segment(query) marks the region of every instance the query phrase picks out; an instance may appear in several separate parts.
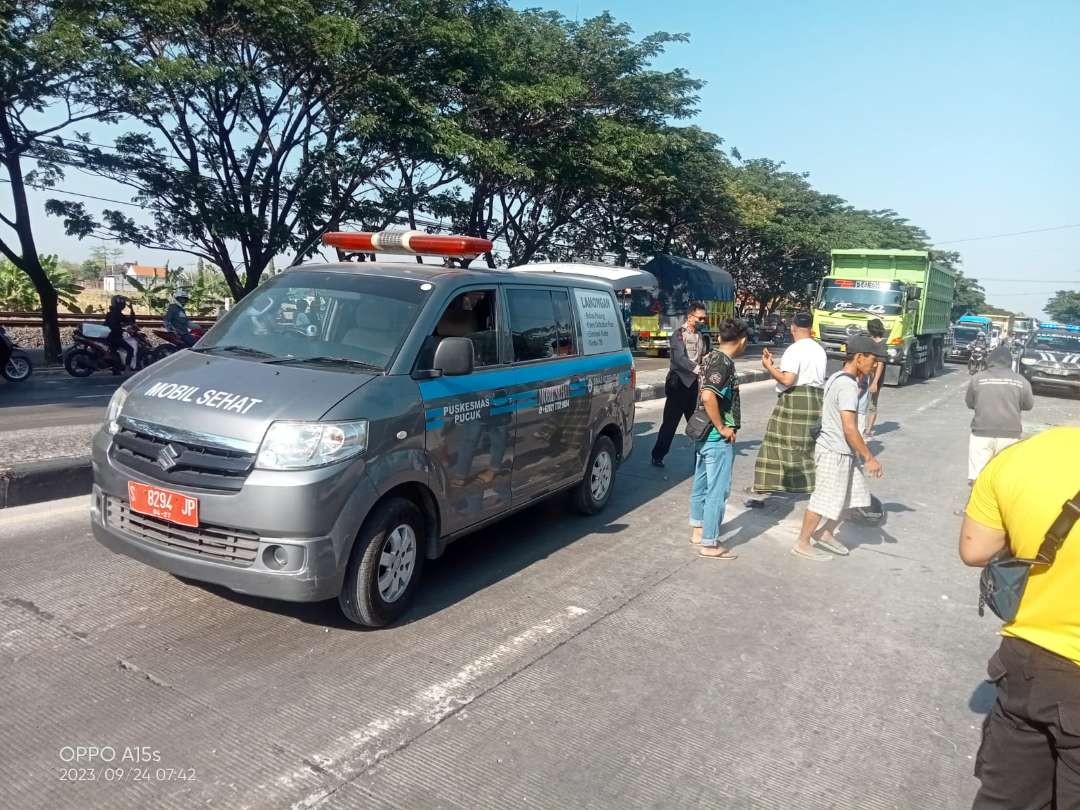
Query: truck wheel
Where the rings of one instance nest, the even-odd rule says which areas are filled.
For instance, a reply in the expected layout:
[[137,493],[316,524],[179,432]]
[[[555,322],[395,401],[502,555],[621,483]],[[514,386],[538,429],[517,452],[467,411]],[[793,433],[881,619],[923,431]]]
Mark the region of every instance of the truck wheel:
[[379,505],[364,523],[353,546],[338,601],[343,614],[353,623],[371,627],[382,627],[399,618],[409,606],[419,583],[424,557],[425,519],[414,503],[404,498],[392,498]]
[[944,345],[939,344],[937,347],[937,368],[939,374],[945,370],[945,350]]
[[613,442],[607,436],[601,436],[596,439],[592,449],[584,478],[572,491],[572,502],[575,509],[584,515],[592,515],[601,511],[609,499],[614,487],[616,472],[616,454]]
[[908,383],[910,379],[912,371],[912,365],[910,351],[906,356],[901,366],[897,382],[897,387],[902,387]]
[[928,349],[928,354],[926,364],[927,373],[926,374],[927,378],[932,378],[936,376],[938,371],[937,357],[938,351],[936,344],[932,344]]

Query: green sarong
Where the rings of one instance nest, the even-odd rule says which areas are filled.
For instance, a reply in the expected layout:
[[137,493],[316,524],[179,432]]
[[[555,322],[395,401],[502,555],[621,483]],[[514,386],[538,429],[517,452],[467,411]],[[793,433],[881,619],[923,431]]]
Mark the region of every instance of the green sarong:
[[819,422],[822,408],[823,389],[810,386],[796,386],[780,394],[770,418],[756,459],[754,481],[754,491],[762,492],[812,493],[815,485],[814,441],[810,433],[811,427]]

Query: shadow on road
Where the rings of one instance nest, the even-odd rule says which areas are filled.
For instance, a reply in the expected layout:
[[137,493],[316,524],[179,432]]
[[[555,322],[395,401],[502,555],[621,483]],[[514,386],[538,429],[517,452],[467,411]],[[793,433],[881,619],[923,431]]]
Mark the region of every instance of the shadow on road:
[[[692,472],[689,464],[670,464],[662,469],[652,468],[648,462],[648,452],[637,447],[632,457],[620,468],[615,490],[604,512],[588,518],[571,512],[565,495],[555,496],[451,544],[439,560],[427,561],[415,603],[401,623],[418,621],[437,613],[519,572],[591,534],[610,535],[624,531],[629,525],[620,519],[633,510],[683,483]],[[338,610],[336,600],[313,603],[290,603],[239,594],[222,587],[178,577],[184,583],[245,606],[296,619],[305,623],[339,629],[365,630],[347,622]],[[687,455],[690,443],[683,437],[676,437],[670,457],[673,461]]]

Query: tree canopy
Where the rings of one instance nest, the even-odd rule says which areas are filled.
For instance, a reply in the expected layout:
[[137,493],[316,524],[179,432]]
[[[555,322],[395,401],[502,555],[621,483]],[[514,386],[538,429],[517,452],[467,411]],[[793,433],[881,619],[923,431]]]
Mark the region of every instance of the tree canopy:
[[1058,290],[1050,299],[1044,307],[1046,314],[1056,321],[1060,321],[1069,324],[1080,325],[1080,291],[1074,290]]
[[[37,185],[55,186],[74,167],[125,187],[140,212],[108,206],[99,214],[61,195],[47,202],[48,213],[62,218],[68,233],[187,254],[219,269],[234,299],[254,289],[277,256],[296,262],[315,253],[326,230],[403,226],[488,237],[497,247],[486,259],[491,266],[570,258],[639,265],[657,253],[672,253],[722,264],[764,310],[797,293],[828,270],[830,248],[928,248],[927,233],[891,210],[862,210],[813,186],[807,175],[770,158],[745,158],[720,137],[692,124],[702,83],[682,69],[658,70],[657,58],[688,38],[678,33],[637,34],[609,13],[574,22],[553,11],[516,10],[502,0],[243,0],[223,4],[198,0],[33,0],[15,5],[4,35],[18,42],[0,56],[8,80],[3,120],[20,122],[20,109],[70,112],[45,129],[22,123],[5,147],[4,166],[17,179],[20,159],[35,160]],[[42,298],[53,294],[29,244],[3,243],[6,257],[31,275]],[[91,137],[81,123],[91,118],[115,131],[110,144]]]

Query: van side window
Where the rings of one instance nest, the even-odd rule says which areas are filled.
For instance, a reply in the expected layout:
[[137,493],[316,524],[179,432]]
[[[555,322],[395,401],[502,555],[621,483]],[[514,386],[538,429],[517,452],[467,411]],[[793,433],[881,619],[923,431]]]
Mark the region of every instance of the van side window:
[[510,289],[508,294],[510,321],[515,362],[522,362],[557,357],[557,345],[559,341],[559,334],[551,292],[547,290],[519,289]]
[[556,350],[558,356],[563,357],[576,356],[577,348],[568,291],[552,291],[552,300],[554,305],[556,325],[558,332],[558,340]]
[[462,293],[451,300],[441,316],[432,334],[426,341],[418,364],[420,368],[430,368],[434,358],[435,349],[441,340],[448,337],[463,337],[471,340],[474,347],[475,366],[479,368],[499,365],[499,356],[497,330],[497,301],[495,289],[487,290],[472,290]]

